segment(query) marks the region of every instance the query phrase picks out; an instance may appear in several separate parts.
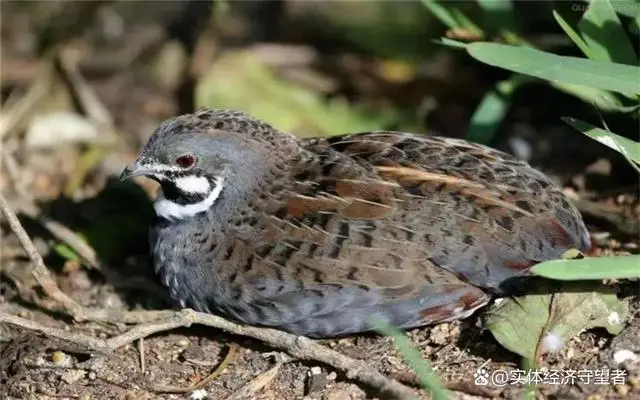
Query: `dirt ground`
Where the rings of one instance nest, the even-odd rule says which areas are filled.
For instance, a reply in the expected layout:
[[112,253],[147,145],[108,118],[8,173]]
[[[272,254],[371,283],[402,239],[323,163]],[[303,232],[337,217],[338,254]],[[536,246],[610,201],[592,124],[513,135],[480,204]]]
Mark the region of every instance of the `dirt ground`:
[[[88,237],[100,257],[120,275],[114,278],[66,257],[55,247],[59,245],[38,222],[22,213],[21,220],[63,291],[84,306],[126,309],[159,309],[169,307],[162,294],[146,284],[154,281],[146,252],[146,228],[154,186],[118,186],[112,182],[159,121],[190,107],[183,94],[193,92],[192,82],[180,70],[164,80],[149,72],[156,63],[161,66],[176,42],[157,29],[162,17],[133,27],[115,46],[95,45],[106,41],[89,27],[72,41],[60,39],[76,63],[72,69],[37,53],[38,29],[30,13],[17,10],[11,19],[3,18],[2,97],[3,107],[21,97],[43,76],[42,64],[79,71],[108,114],[115,142],[89,169],[91,144],[66,143],[41,147],[28,145],[24,134],[28,124],[19,125],[3,139],[4,169],[0,181],[2,192],[14,209],[19,211],[28,199],[56,220]],[[72,345],[0,323],[0,399],[235,399],[245,390],[245,398],[347,400],[384,398],[374,391],[319,363],[283,359],[283,355],[257,341],[198,326],[161,333],[124,347],[109,356],[84,354]],[[547,89],[534,88],[517,99],[494,145],[508,151],[512,137],[525,138],[534,151],[531,162],[558,181],[575,200],[589,202],[581,207],[597,247],[594,255],[639,254],[637,222],[640,217],[637,177],[620,156],[576,133],[567,141],[569,129],[560,122],[557,113],[583,112],[587,107]],[[393,104],[416,109],[424,92],[432,93],[439,105],[430,118],[431,127],[452,136],[461,136],[469,116],[485,87],[486,71],[479,72],[447,55],[445,64],[460,78],[455,82],[416,77],[412,82],[400,82],[374,77],[376,65],[369,56],[338,50],[319,65],[299,67],[306,74],[312,69],[331,85],[322,95],[338,93],[350,98],[365,97],[370,104]],[[408,331],[408,337],[459,399],[522,399],[526,389],[521,385],[504,387],[476,385],[474,372],[519,369],[520,357],[504,349],[484,327],[484,318],[490,307],[464,320]],[[624,370],[624,385],[598,384],[540,385],[536,398],[577,399],[640,398],[640,361],[617,363],[613,355],[624,349],[640,355],[640,285],[636,282],[612,282],[631,303],[630,319],[620,335],[613,337],[603,330],[589,330],[572,339],[560,352],[544,356],[545,368],[568,370]],[[122,333],[128,327],[94,323],[76,324],[33,304],[33,298],[43,298],[31,274],[31,264],[15,237],[3,223],[0,240],[0,310],[47,325],[102,338]],[[385,374],[415,387],[415,377],[389,338],[371,334],[321,342],[328,347],[365,362]],[[78,100],[60,93],[79,83],[61,82],[62,88],[28,113],[31,118],[53,110],[78,109]],[[205,28],[190,57],[192,70],[217,58],[206,51],[219,45]],[[167,393],[166,387],[186,388],[208,377],[232,351],[229,363],[215,379],[197,392]],[[291,55],[307,54],[311,45],[300,47],[282,47]],[[417,395],[428,399],[427,393],[416,390]]]
[[[235,393],[254,380],[266,379],[263,375],[276,365],[281,356],[259,342],[200,327],[172,331],[144,339],[144,368],[141,364],[140,347],[132,345],[125,346],[111,356],[76,354],[73,347],[35,334],[18,330],[5,325],[0,332],[6,342],[0,353],[0,371],[5,399],[169,399],[192,398],[198,393],[212,399],[236,398]],[[504,350],[481,325],[481,317],[473,317],[466,321],[449,323],[410,331],[409,336],[424,358],[430,361],[437,374],[443,381],[452,383],[456,398],[522,398],[523,387],[478,386],[474,384],[474,373],[481,367],[488,371],[518,369],[518,357]],[[262,390],[250,394],[248,398],[265,399],[360,399],[381,397],[321,364],[293,360],[283,364]],[[615,338],[598,331],[584,333],[569,342],[565,350],[546,358],[545,364],[550,368],[569,370],[622,368],[611,359],[615,351],[625,349],[637,352],[640,348],[640,310],[635,306],[632,318],[622,334]],[[405,382],[412,382],[412,373],[389,338],[371,335],[321,342],[351,357],[363,360],[383,373]],[[584,399],[635,398],[640,395],[640,367],[627,364],[626,385],[546,385],[540,388],[538,398]],[[12,290],[3,284],[3,308],[17,315],[53,326],[71,329],[99,337],[114,335],[114,329],[94,324],[71,327],[66,323],[43,313],[12,302]],[[188,387],[209,375],[230,351],[230,346],[236,346],[235,355],[222,374],[202,391],[183,394],[162,393],[158,386]],[[106,286],[94,294],[100,296],[114,295],[112,289]]]

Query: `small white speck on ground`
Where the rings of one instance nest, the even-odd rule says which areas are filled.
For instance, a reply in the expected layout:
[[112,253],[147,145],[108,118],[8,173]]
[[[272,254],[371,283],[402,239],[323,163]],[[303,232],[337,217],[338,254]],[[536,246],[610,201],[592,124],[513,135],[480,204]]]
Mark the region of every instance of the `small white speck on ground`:
[[189,395],[189,399],[192,400],[203,400],[208,398],[208,394],[206,390],[204,389],[199,389],[194,391]]
[[636,354],[629,350],[625,349],[623,349],[616,351],[613,355],[613,359],[616,364],[621,364],[627,361],[631,361],[634,362],[638,360],[638,356]]

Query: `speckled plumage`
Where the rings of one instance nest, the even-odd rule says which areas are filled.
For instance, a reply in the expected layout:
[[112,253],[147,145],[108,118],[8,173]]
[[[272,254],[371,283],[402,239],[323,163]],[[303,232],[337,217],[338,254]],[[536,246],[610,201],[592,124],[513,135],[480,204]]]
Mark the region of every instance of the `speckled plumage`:
[[[172,167],[177,175],[192,174],[210,179],[221,178],[225,181],[212,207],[187,219],[160,219],[152,230],[151,241],[156,273],[181,306],[224,315],[244,323],[270,326],[313,337],[329,337],[371,330],[370,318],[376,314],[397,326],[407,328],[466,317],[489,301],[491,293],[501,293],[506,279],[522,276],[537,262],[559,257],[569,248],[588,249],[589,236],[577,210],[548,178],[522,161],[493,149],[461,140],[397,132],[372,132],[317,139],[298,139],[238,111],[204,110],[163,122],[142,151],[138,161],[171,166],[175,157],[185,152],[197,156],[197,165],[185,171]],[[164,182],[165,193],[172,188]]]

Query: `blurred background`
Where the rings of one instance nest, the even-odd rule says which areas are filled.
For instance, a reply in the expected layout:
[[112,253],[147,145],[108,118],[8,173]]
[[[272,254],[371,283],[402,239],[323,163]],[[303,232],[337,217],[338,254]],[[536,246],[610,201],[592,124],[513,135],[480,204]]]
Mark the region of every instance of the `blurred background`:
[[[518,84],[482,115],[475,115],[486,96],[512,73],[477,62],[465,52],[435,42],[443,36],[456,39],[528,43],[557,54],[581,55],[553,18],[553,9],[563,10],[567,18],[577,20],[586,9],[586,2],[545,1],[527,2],[444,2],[440,8],[458,11],[469,23],[453,29],[445,25],[430,2],[410,1],[211,1],[88,1],[2,2],[2,97],[4,142],[23,136],[28,147],[50,148],[70,143],[89,145],[98,141],[111,141],[115,160],[94,160],[98,169],[119,168],[163,119],[201,107],[234,108],[244,110],[282,129],[302,136],[323,135],[378,129],[403,130],[474,139],[517,155],[567,182],[603,156],[614,171],[609,178],[622,182],[636,179],[622,157],[577,134],[559,118],[568,115],[599,125],[603,111],[589,102],[555,88],[540,80]],[[632,137],[638,132],[636,116],[606,114],[607,125],[614,131]],[[50,174],[58,175],[51,181],[68,180],[76,164],[70,157]],[[16,113],[13,104],[27,97],[31,100]],[[72,175],[75,184],[80,185],[91,176]],[[489,119],[489,129],[477,125]],[[67,186],[66,195],[76,192]]]

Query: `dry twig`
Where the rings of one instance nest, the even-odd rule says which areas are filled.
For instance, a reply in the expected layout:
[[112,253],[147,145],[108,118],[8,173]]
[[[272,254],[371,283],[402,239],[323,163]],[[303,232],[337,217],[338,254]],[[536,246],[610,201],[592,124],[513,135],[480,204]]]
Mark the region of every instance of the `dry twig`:
[[[308,338],[294,335],[274,329],[239,325],[214,315],[200,313],[189,309],[171,312],[171,317],[165,320],[141,323],[122,334],[105,340],[80,334],[75,334],[64,330],[46,327],[29,320],[0,312],[0,321],[5,322],[28,329],[41,332],[49,336],[71,342],[85,347],[90,350],[108,353],[142,338],[161,332],[181,327],[188,327],[194,324],[198,324],[220,329],[233,334],[250,337],[261,341],[271,346],[285,351],[298,359],[318,361],[333,367],[344,372],[347,378],[357,380],[393,398],[407,399],[416,397],[411,389],[385,376],[367,364],[363,361],[350,358],[336,351],[327,348]],[[88,314],[89,319],[94,319]]]
[[4,198],[0,195],[0,210],[5,216],[9,225],[18,238],[21,245],[25,250],[33,263],[32,275],[48,296],[62,306],[65,311],[76,318],[83,319],[83,308],[59,289],[45,265],[43,260],[26,232]]

